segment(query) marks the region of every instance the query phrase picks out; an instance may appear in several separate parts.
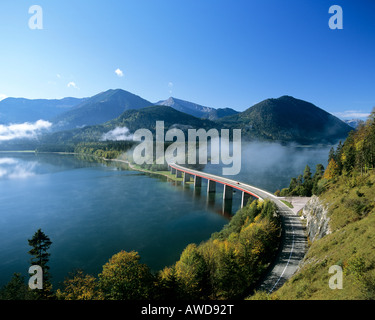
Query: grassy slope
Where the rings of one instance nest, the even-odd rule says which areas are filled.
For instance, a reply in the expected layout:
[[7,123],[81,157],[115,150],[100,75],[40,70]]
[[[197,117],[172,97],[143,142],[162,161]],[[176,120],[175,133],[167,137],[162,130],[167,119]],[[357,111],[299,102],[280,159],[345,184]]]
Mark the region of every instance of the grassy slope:
[[[362,177],[358,176],[354,178],[341,177],[319,198],[330,204],[329,210],[330,224],[332,233],[315,242],[311,245],[300,270],[281,288],[270,296],[258,293],[252,299],[262,299],[266,298],[277,299],[321,299],[325,300],[336,299],[348,299],[352,300],[375,299],[375,211],[374,207],[375,199],[375,172]],[[343,289],[333,290],[329,288],[329,280],[333,275],[328,272],[331,265],[338,265],[342,267],[344,272],[343,279]]]

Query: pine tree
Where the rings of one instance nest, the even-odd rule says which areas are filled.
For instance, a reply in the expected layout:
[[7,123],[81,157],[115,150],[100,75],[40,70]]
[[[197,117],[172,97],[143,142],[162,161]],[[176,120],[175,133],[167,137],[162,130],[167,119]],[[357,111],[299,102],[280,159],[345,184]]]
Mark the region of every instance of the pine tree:
[[335,150],[334,147],[331,147],[330,152],[329,150],[328,162],[332,161],[330,160],[335,160],[336,156],[335,154]]
[[324,174],[324,170],[325,170],[323,165],[321,164],[317,164],[316,167],[315,173],[313,177],[313,180],[316,181],[322,178]]
[[50,255],[48,251],[52,243],[47,235],[39,229],[35,233],[31,239],[27,239],[29,244],[32,248],[28,253],[33,256],[31,259],[31,265],[37,265],[41,267],[43,271],[43,287],[41,290],[37,289],[36,292],[40,299],[46,299],[51,297],[52,289],[52,285],[50,281],[49,268],[48,264]]

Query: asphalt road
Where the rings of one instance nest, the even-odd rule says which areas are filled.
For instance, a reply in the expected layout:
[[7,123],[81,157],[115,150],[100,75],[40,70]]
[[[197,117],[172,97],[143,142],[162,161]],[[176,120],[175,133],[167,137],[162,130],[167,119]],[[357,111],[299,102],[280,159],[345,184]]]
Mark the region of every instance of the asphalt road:
[[307,239],[300,218],[276,196],[266,191],[241,182],[210,174],[195,170],[190,169],[174,164],[169,165],[178,170],[185,172],[218,182],[249,193],[261,199],[271,199],[277,206],[282,219],[282,239],[278,253],[274,261],[271,265],[266,275],[262,281],[258,289],[264,291],[271,293],[281,287],[296,271],[300,262],[304,257],[307,247]]

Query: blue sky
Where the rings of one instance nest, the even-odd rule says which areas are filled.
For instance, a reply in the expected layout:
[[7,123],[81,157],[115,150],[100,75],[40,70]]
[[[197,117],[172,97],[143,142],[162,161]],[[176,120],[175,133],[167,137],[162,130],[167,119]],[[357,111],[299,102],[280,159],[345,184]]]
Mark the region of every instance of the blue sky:
[[[375,2],[371,0],[366,1],[312,0],[231,0],[134,0],[130,1],[58,0],[0,0],[0,97],[53,98],[60,98],[68,96],[87,97],[111,88],[122,88],[153,102],[173,96],[182,99],[217,108],[228,107],[241,111],[264,99],[290,95],[311,102],[332,113],[369,113],[375,105]],[[342,5],[344,26],[343,30],[331,30],[328,25],[330,5]],[[43,30],[32,30],[27,26],[30,18],[29,7],[36,4],[43,8]]]

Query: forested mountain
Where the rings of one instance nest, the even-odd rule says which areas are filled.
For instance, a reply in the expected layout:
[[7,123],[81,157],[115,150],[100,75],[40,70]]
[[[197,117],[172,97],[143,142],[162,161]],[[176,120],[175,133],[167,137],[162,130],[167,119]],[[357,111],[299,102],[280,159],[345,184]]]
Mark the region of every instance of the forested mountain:
[[42,143],[60,143],[69,142],[92,141],[98,141],[102,139],[103,135],[114,129],[126,127],[129,131],[129,133],[133,133],[138,129],[148,129],[155,133],[156,121],[164,121],[164,125],[166,130],[170,128],[178,128],[184,131],[190,128],[202,128],[207,130],[216,126],[215,122],[205,119],[199,119],[190,115],[181,112],[167,106],[153,106],[136,110],[128,110],[123,113],[117,118],[100,125],[89,126],[82,128],[55,133],[44,136],[41,140]]
[[352,128],[339,119],[327,112],[308,102],[288,96],[283,96],[277,99],[268,99],[261,102],[240,113],[219,119],[218,122],[226,127],[242,129],[244,137],[252,139],[258,139],[282,141],[286,142],[315,143],[333,142],[337,141],[341,138],[345,138]]
[[55,130],[64,130],[103,123],[116,118],[121,115],[124,111],[132,109],[141,109],[152,105],[152,103],[138,96],[126,91],[119,89],[114,90],[109,90],[98,94],[86,100],[72,109],[54,118],[53,121]]
[[[242,129],[242,140],[266,140],[284,142],[293,142],[305,144],[324,143],[335,143],[340,139],[344,139],[353,128],[329,113],[308,102],[288,96],[284,96],[277,99],[267,99],[240,113],[230,108],[218,109],[206,107],[174,98],[161,102],[163,105],[156,106],[144,99],[127,91],[119,89],[105,91],[90,98],[82,99],[67,98],[60,100],[49,100],[5,99],[0,104],[0,119],[12,119],[14,123],[21,123],[27,121],[48,120],[53,123],[52,133],[40,138],[42,143],[46,141],[53,142],[66,143],[74,141],[93,141],[101,138],[103,134],[116,128],[126,127],[130,133],[141,128],[154,130],[156,121],[165,121],[166,129],[175,125],[185,130],[189,128],[218,129]],[[12,144],[11,140],[6,144]]]
[[49,120],[67,111],[85,101],[87,98],[80,99],[67,97],[69,98],[57,99],[39,99],[11,98],[7,98],[1,101],[0,102],[0,124],[34,122],[41,119],[45,120]]
[[233,109],[229,108],[218,108],[220,109],[215,109],[210,111],[208,114],[203,116],[202,118],[206,118],[213,121],[227,116],[238,114],[239,112]]

